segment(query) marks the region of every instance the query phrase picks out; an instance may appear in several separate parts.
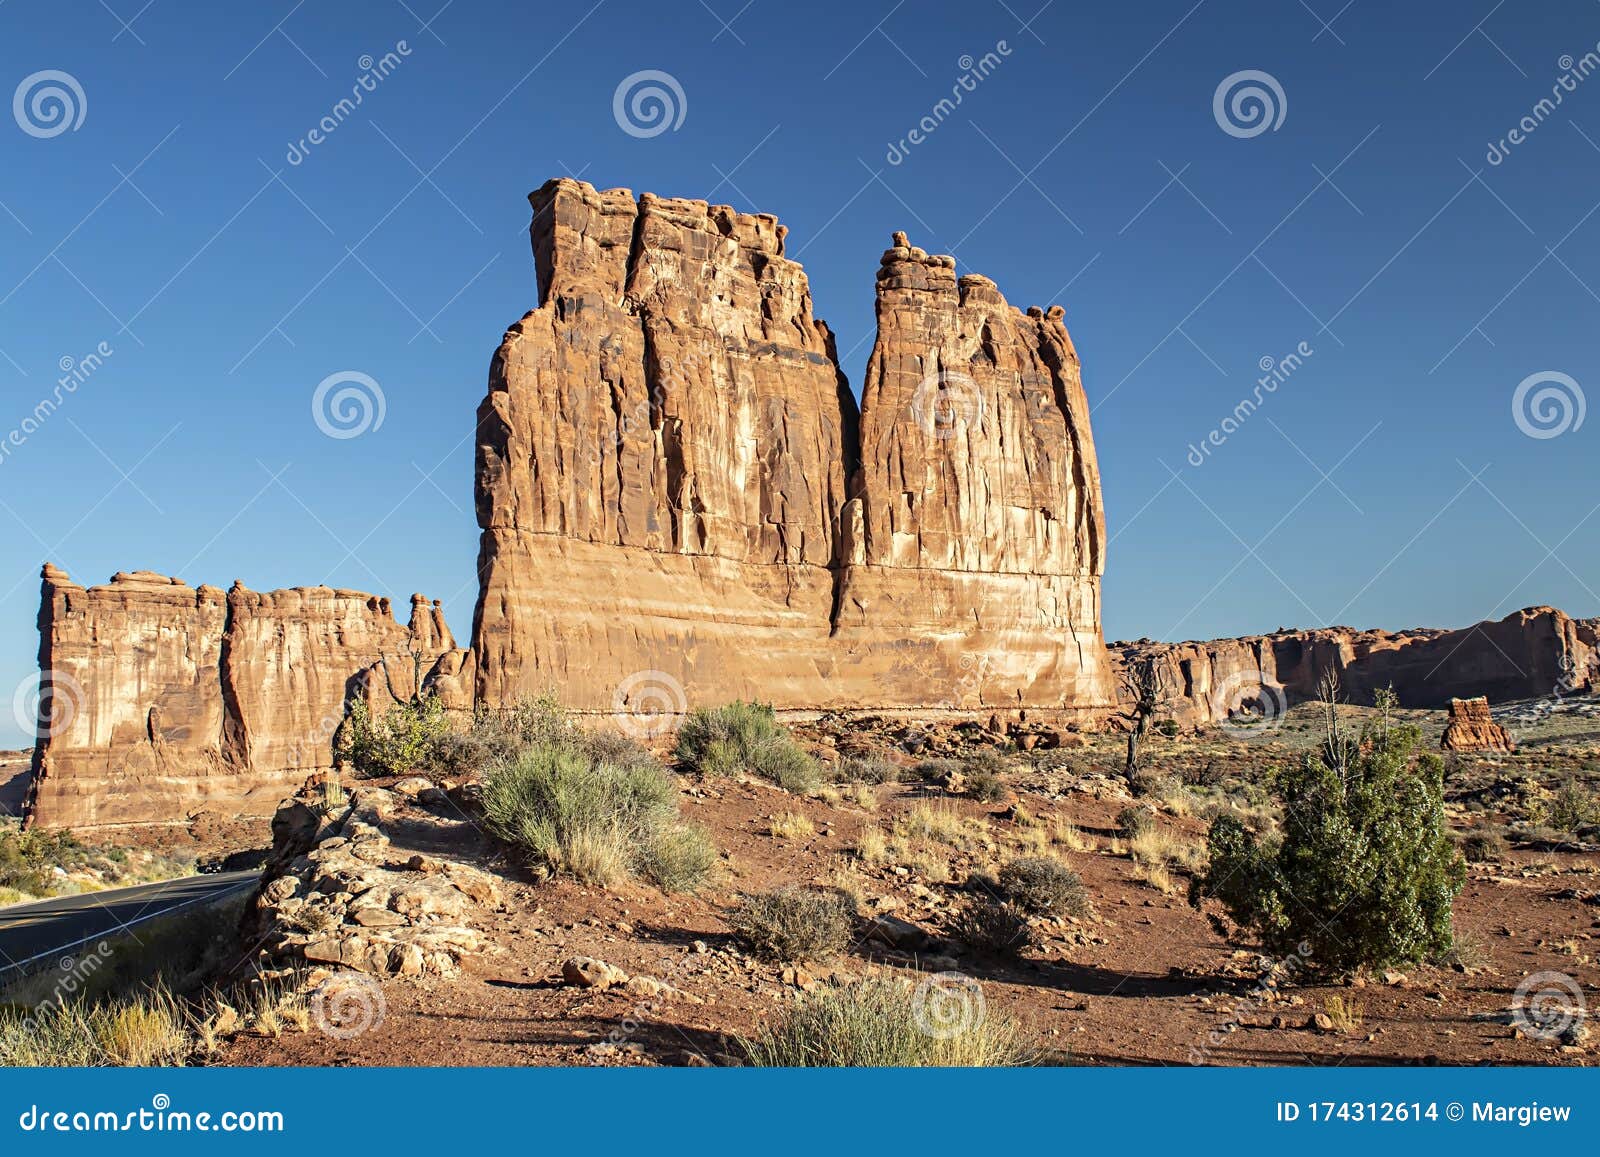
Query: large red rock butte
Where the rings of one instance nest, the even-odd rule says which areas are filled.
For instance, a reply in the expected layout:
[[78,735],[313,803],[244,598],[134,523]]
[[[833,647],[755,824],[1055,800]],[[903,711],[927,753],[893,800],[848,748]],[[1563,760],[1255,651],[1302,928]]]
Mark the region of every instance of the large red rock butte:
[[934,711],[1018,708],[1091,719],[1115,702],[1099,621],[1105,533],[1099,478],[1077,359],[1059,308],[1016,310],[986,277],[956,277],[953,258],[928,255],[897,234],[877,276],[878,332],[858,412],[825,324],[814,317],[805,271],[785,255],[785,228],[774,219],[697,201],[606,191],[563,178],[530,195],[540,305],[509,330],[493,361],[488,395],[479,410],[478,487],[480,597],[474,631],[478,699],[493,706],[554,687],[575,710],[610,714],[643,690],[690,707],[744,697],[802,710]]

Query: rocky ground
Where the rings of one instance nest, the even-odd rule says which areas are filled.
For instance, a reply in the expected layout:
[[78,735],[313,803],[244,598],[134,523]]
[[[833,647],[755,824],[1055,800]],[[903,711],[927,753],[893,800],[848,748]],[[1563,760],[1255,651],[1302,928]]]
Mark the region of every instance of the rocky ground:
[[[291,1030],[233,1036],[216,1055],[225,1064],[679,1065],[728,1063],[735,1044],[810,986],[880,972],[914,978],[955,970],[979,980],[988,1011],[1018,1020],[1049,1061],[1070,1064],[1591,1064],[1598,1054],[1592,1031],[1548,1041],[1519,1034],[1509,1016],[1515,990],[1531,973],[1562,973],[1590,994],[1599,987],[1600,847],[1546,838],[1540,799],[1567,776],[1592,788],[1600,778],[1600,750],[1581,710],[1523,722],[1517,755],[1451,757],[1447,788],[1451,826],[1461,833],[1493,830],[1507,846],[1473,865],[1455,908],[1459,951],[1452,963],[1330,983],[1261,984],[1271,963],[1246,944],[1228,942],[1185,900],[1186,874],[1203,850],[1206,814],[1261,806],[1266,770],[1314,741],[1314,713],[1303,707],[1260,734],[1156,737],[1149,764],[1160,839],[1129,848],[1115,818],[1131,801],[1119,768],[1122,739],[1064,733],[1025,753],[978,727],[956,731],[869,721],[819,720],[796,731],[820,755],[869,753],[904,764],[983,751],[1003,752],[999,786],[984,803],[966,774],[800,797],[763,783],[683,779],[682,812],[709,829],[723,855],[714,885],[697,896],[670,896],[639,882],[604,891],[563,880],[535,882],[471,822],[470,800],[410,783],[358,785],[352,793],[366,818],[320,831],[321,848],[275,896],[322,894],[328,872],[377,873],[384,901],[414,886],[449,901],[418,901],[409,922],[471,928],[444,957],[405,950],[392,913],[363,922],[349,897],[334,896],[336,924],[285,930],[280,916],[250,944],[264,965],[320,982],[340,957],[383,978],[365,994],[359,1033]],[[1049,849],[1079,871],[1093,899],[1092,916],[1046,922],[1038,945],[1010,961],[973,953],[943,935],[966,875],[1016,853]],[[736,894],[796,882],[838,884],[860,897],[861,938],[838,959],[795,968],[746,955],[723,918]],[[939,836],[909,838],[908,818],[938,816]],[[1414,713],[1436,740],[1444,713]]]

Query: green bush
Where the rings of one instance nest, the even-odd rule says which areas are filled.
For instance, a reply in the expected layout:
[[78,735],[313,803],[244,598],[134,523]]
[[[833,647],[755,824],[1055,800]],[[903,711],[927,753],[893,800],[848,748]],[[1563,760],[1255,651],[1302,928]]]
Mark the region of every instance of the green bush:
[[1089,913],[1089,894],[1079,875],[1060,860],[1051,856],[1026,856],[1012,860],[1001,868],[998,878],[998,888],[1003,896],[1026,912],[1036,915],[1083,917]]
[[850,943],[856,924],[855,901],[841,889],[830,887],[805,887],[790,885],[768,892],[744,895],[726,918],[734,933],[757,953],[787,962],[823,960],[838,954]]
[[1310,965],[1332,972],[1444,958],[1452,946],[1451,903],[1464,882],[1465,867],[1444,830],[1442,761],[1433,753],[1419,754],[1421,729],[1394,721],[1394,694],[1378,692],[1378,712],[1357,741],[1345,735],[1330,697],[1324,743],[1296,766],[1279,773],[1276,786],[1284,808],[1282,837],[1262,840],[1231,815],[1217,818],[1209,831],[1209,871],[1192,881],[1190,898],[1197,906],[1207,896],[1218,899],[1238,926],[1254,931],[1270,951],[1306,955]]
[[1557,789],[1552,800],[1536,804],[1532,811],[1535,820],[1561,833],[1576,834],[1583,828],[1600,823],[1600,797],[1585,788],[1575,778],[1567,778]]
[[777,721],[773,709],[767,705],[738,701],[715,708],[694,710],[682,725],[677,735],[676,756],[684,765],[710,778],[745,773],[765,778],[787,790],[800,793],[811,792],[822,785],[822,773],[815,760],[800,747]]
[[774,1067],[977,1067],[1026,1065],[1035,1055],[1021,1043],[1016,1023],[987,1009],[973,981],[973,991],[928,988],[931,980],[916,988],[898,979],[870,979],[843,986],[825,988],[804,996],[774,1024],[743,1044],[751,1065]]
[[350,762],[360,776],[390,776],[431,773],[437,766],[441,752],[449,741],[452,727],[442,702],[436,695],[418,701],[391,704],[386,711],[374,715],[364,700],[356,699],[349,706],[348,713],[337,735],[335,746],[336,760]]
[[1180,727],[1176,720],[1168,718],[1159,720],[1154,725],[1154,730],[1165,738],[1175,738],[1179,733]]
[[9,823],[0,827],[0,888],[7,888],[35,896],[42,895],[53,889],[57,882],[55,867],[68,870],[88,864],[93,852],[80,843],[69,830],[23,829]]
[[645,873],[672,890],[687,890],[698,884],[716,854],[702,833],[685,829],[678,819],[677,786],[671,775],[640,748],[590,744],[584,736],[566,739],[531,743],[490,770],[483,783],[483,812],[489,830],[521,851],[536,870],[567,874],[605,886],[630,873]]

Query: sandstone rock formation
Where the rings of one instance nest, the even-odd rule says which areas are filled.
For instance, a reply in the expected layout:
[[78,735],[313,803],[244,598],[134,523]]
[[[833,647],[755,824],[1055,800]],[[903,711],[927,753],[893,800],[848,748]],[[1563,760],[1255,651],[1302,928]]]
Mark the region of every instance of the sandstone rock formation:
[[458,842],[453,823],[440,821],[388,791],[365,785],[347,793],[315,777],[298,794],[283,803],[273,820],[274,846],[255,905],[251,939],[263,945],[262,954],[275,965],[337,965],[374,975],[457,976],[463,958],[482,951],[487,940],[473,925],[480,909],[499,907],[502,898],[495,878],[471,865],[395,848],[390,835],[402,825],[413,841],[427,833],[439,844]]
[[[57,567],[45,565],[40,619],[40,668],[45,682],[39,740],[33,758],[30,821],[57,827],[181,822],[207,809],[226,817],[270,814],[285,790],[315,770],[332,766],[333,739],[351,695],[372,695],[380,707],[387,699],[386,677],[403,696],[414,688],[412,652],[421,655],[424,673],[438,672],[442,689],[460,685],[462,660],[437,605],[415,596],[409,628],[396,623],[387,600],[358,592],[317,587],[257,593],[237,583],[227,592],[148,572],[118,573],[107,585],[83,588]],[[457,690],[452,705],[468,706]]]
[[31,749],[18,751],[0,751],[0,816],[20,816],[23,811],[31,778],[33,753]]
[[1488,699],[1483,697],[1468,699],[1451,698],[1448,705],[1448,722],[1441,741],[1442,748],[1449,751],[1511,753],[1515,746],[1508,731],[1493,719]]
[[1147,640],[1110,645],[1115,663],[1154,661],[1162,666],[1171,717],[1183,724],[1209,724],[1222,718],[1243,699],[1262,698],[1296,701],[1314,697],[1320,672],[1330,669],[1339,675],[1343,692],[1355,703],[1371,703],[1373,690],[1393,686],[1403,707],[1441,708],[1454,698],[1486,697],[1491,702],[1586,692],[1600,686],[1600,658],[1595,629],[1551,607],[1534,607],[1458,630],[1364,631],[1335,627],[1202,642],[1158,643]]
[[1115,699],[1098,621],[1104,535],[1099,481],[1076,356],[1057,309],[1020,313],[983,277],[955,278],[953,259],[928,256],[897,237],[878,274],[879,333],[859,415],[825,324],[814,318],[804,270],[785,256],[785,229],[770,216],[556,180],[531,195],[540,305],[509,330],[492,363],[489,394],[480,408],[477,483],[481,588],[473,638],[478,699],[496,705],[554,687],[574,709],[610,713],[649,695],[672,711],[745,696],[790,709],[1046,708],[1093,718]]

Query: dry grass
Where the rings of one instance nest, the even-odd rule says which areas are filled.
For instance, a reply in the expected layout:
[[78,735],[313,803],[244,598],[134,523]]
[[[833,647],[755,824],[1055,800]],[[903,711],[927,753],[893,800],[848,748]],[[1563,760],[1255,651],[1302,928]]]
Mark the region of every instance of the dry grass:
[[1354,1033],[1362,1023],[1364,1009],[1358,1002],[1346,1002],[1342,996],[1336,994],[1328,998],[1325,1011],[1335,1030],[1344,1034]]
[[864,828],[857,839],[855,846],[856,854],[861,861],[871,866],[881,866],[889,863],[892,857],[890,841],[887,835],[881,828],[875,825]]
[[1128,854],[1136,863],[1180,869],[1185,872],[1194,872],[1203,868],[1206,857],[1204,848],[1197,843],[1185,839],[1160,828],[1150,828],[1127,842]]
[[[991,1011],[986,1012],[978,994],[940,992],[935,998],[901,980],[870,979],[804,996],[774,1024],[744,1044],[752,1065],[782,1067],[982,1067],[1031,1064],[1034,1052],[1022,1044],[1016,1023]],[[952,1017],[952,1024],[944,1024],[944,1015]]]
[[1051,829],[1051,841],[1074,852],[1093,852],[1096,846],[1093,840],[1086,836],[1071,822],[1058,819]]
[[781,812],[770,818],[768,833],[775,838],[794,840],[810,838],[815,835],[815,826],[807,816],[796,812]]
[[898,838],[908,841],[930,841],[945,845],[956,850],[972,853],[994,850],[994,840],[987,821],[965,816],[956,808],[946,803],[919,802],[895,822],[893,832]]
[[869,812],[876,812],[879,807],[879,800],[877,792],[871,784],[864,782],[858,782],[851,785],[845,792],[845,797],[848,801]]
[[1135,861],[1131,873],[1134,878],[1149,885],[1164,895],[1175,895],[1183,890],[1164,864]]

